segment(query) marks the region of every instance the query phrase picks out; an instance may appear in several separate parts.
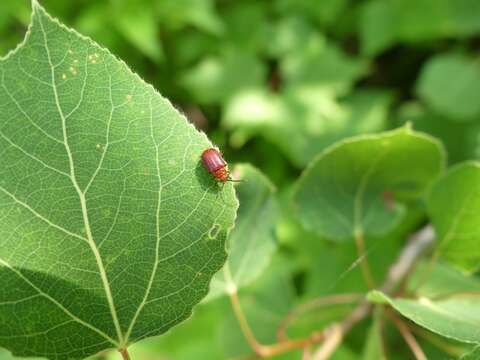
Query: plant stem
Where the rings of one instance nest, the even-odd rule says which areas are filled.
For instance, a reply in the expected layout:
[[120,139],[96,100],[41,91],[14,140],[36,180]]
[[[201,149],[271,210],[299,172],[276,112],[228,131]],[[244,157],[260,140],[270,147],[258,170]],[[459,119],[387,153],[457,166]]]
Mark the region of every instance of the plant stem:
[[248,343],[253,350],[257,353],[261,347],[247,321],[245,314],[244,314],[239,301],[237,292],[236,290],[229,293],[231,305],[240,327]]
[[414,333],[421,337],[439,349],[455,358],[459,358],[467,351],[467,347],[459,346],[448,342],[434,334],[416,325],[412,324],[408,324],[413,333]]
[[249,345],[256,354],[260,357],[265,358],[273,356],[296,349],[299,349],[312,344],[317,343],[323,340],[323,333],[313,333],[308,339],[288,340],[271,345],[264,345],[259,343],[250,327],[241,307],[238,297],[237,290],[233,291],[234,287],[230,285],[229,297],[235,315],[242,331]]
[[287,338],[286,332],[288,328],[298,317],[307,312],[315,309],[320,307],[354,303],[362,300],[364,296],[363,294],[355,294],[342,294],[320,297],[312,300],[301,305],[294,309],[289,313],[285,317],[280,324],[277,331],[277,338],[281,341],[285,341]]
[[[386,279],[381,289],[385,293],[389,294],[394,290],[398,283],[402,281],[408,274],[412,268],[427,248],[433,244],[434,240],[434,234],[431,226],[427,226],[411,236],[410,240],[403,249],[396,261],[390,268]],[[371,304],[366,301],[364,301],[354,309],[350,315],[341,322],[340,327],[342,338],[349,332],[351,328],[370,314],[373,308]],[[329,336],[338,336],[338,334],[333,334],[330,331],[330,335],[325,333],[325,340],[323,345],[314,353],[313,358],[315,360],[326,358],[334,352],[340,342],[329,341]],[[324,348],[328,348],[328,354],[327,352]],[[336,347],[331,345],[336,343]]]
[[415,357],[416,360],[428,360],[425,354],[418,343],[413,335],[410,330],[401,319],[396,316],[395,314],[387,312],[387,313],[394,324],[397,328],[407,344]]
[[357,228],[354,232],[354,236],[357,249],[358,256],[365,257],[360,261],[360,266],[362,271],[363,277],[367,284],[370,289],[374,289],[376,287],[374,278],[370,269],[370,268],[367,256],[363,231],[361,228]]
[[[316,343],[323,342],[322,346],[311,356],[311,360],[319,360],[328,359],[340,344],[344,336],[358,323],[367,317],[371,312],[373,308],[372,304],[365,300],[360,303],[344,320],[339,323],[335,323],[323,330],[312,333],[310,337],[303,339],[282,341],[278,343],[270,345],[263,345],[258,341],[249,325],[245,315],[241,307],[237,292],[236,286],[231,279],[230,273],[228,269],[224,269],[226,279],[228,284],[227,289],[233,310],[242,331],[249,345],[258,357],[265,358],[277,355],[297,349],[306,348]],[[403,249],[396,261],[390,268],[387,277],[381,289],[384,293],[391,294],[397,285],[408,275],[412,268],[423,253],[434,242],[433,231],[429,225],[412,236],[407,244]],[[305,357],[310,358],[308,349],[305,351]],[[363,245],[363,234],[360,239]]]
[[125,348],[123,349],[119,349],[119,351],[122,356],[123,360],[130,360],[130,356],[127,349]]

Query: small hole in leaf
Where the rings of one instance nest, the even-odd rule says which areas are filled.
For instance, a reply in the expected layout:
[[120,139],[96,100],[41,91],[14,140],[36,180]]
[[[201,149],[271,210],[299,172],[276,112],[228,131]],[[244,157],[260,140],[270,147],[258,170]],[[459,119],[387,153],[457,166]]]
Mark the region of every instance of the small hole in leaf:
[[210,229],[208,233],[208,237],[213,240],[214,239],[218,236],[219,233],[221,228],[220,225],[216,224],[214,224],[211,229]]

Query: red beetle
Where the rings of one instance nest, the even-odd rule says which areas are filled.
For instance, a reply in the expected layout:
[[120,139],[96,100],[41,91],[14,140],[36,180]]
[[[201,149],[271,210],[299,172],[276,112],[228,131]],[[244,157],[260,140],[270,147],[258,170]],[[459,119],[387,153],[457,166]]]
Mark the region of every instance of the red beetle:
[[236,182],[236,180],[231,179],[227,164],[218,149],[214,148],[209,148],[204,150],[201,156],[203,163],[205,167],[213,176],[215,180],[225,183],[225,182],[230,181]]

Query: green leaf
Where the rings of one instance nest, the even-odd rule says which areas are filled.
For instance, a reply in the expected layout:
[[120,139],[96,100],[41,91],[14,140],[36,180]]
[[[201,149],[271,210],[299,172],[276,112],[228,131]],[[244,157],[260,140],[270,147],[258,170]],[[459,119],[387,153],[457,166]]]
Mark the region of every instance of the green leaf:
[[238,198],[241,205],[238,212],[235,228],[230,234],[228,241],[229,246],[229,256],[223,270],[215,275],[212,281],[210,292],[206,300],[210,300],[229,291],[230,285],[238,289],[249,284],[259,276],[269,264],[272,255],[276,248],[275,236],[274,231],[278,210],[277,202],[273,195],[275,191],[273,184],[258,170],[247,164],[235,166],[233,173],[234,178],[240,179],[244,182],[239,183],[237,187]]
[[[266,271],[252,284],[239,294],[239,297],[242,309],[258,341],[263,344],[272,344],[277,341],[276,332],[282,321],[292,308],[295,298],[295,290],[293,285],[291,272],[290,259],[277,253],[273,258]],[[252,354],[252,350],[248,344],[235,317],[231,311],[226,317],[222,325],[221,334],[226,359],[236,358]],[[293,352],[286,352],[282,358],[287,359],[296,358]]]
[[426,103],[438,112],[455,120],[464,121],[472,120],[476,116],[480,115],[480,103],[477,96],[480,91],[480,66],[477,60],[456,54],[444,54],[431,58],[424,67],[416,86],[417,93]]
[[[147,360],[176,359],[187,360],[210,359],[223,359],[223,350],[220,341],[220,335],[219,330],[226,314],[231,312],[230,302],[226,301],[219,303],[218,301],[196,307],[191,318],[175,327],[161,337],[153,337],[132,345],[129,349],[130,359]],[[110,352],[110,355],[105,359],[97,359],[100,360],[120,360],[121,356],[116,352]]]
[[[159,2],[155,2],[157,17],[160,17],[160,22],[170,29],[175,30],[192,25],[200,29],[217,35],[223,31],[223,24],[221,19],[215,11],[215,4],[214,0],[163,0]],[[146,6],[143,4],[137,5],[137,7]]]
[[396,40],[395,14],[391,5],[386,1],[370,1],[363,7],[360,18],[360,32],[362,53],[372,56],[390,47]]
[[480,191],[478,185],[480,181],[480,162],[466,162],[453,167],[446,175],[439,179],[433,188],[428,200],[428,210],[439,240],[438,252],[451,262],[463,270],[471,272],[477,270],[480,264],[480,248],[478,241],[480,230],[478,226],[480,219]]
[[325,88],[314,88],[299,86],[291,88],[280,94],[269,93],[259,89],[241,92],[232,98],[225,109],[223,124],[228,128],[236,130],[232,137],[233,146],[241,146],[250,137],[255,134],[259,134],[278,146],[289,158],[291,162],[299,167],[303,167],[316,155],[328,146],[345,137],[384,130],[391,96],[383,92],[375,91],[360,91],[340,102]]
[[129,4],[124,2],[119,4],[119,6],[109,11],[114,11],[114,16],[110,15],[116,28],[128,41],[149,58],[157,62],[163,59],[164,55],[161,43],[157,29],[158,28],[155,15],[151,8],[145,4]]
[[393,299],[376,290],[374,296],[376,300],[382,299],[385,302],[391,305],[394,309],[407,318],[433,332],[445,337],[468,343],[480,343],[480,329],[478,325],[480,322],[480,298],[477,296],[454,296],[446,299],[434,300],[424,297],[419,298],[418,300],[397,298]]
[[234,48],[228,48],[219,56],[204,57],[199,63],[183,74],[181,78],[182,85],[188,90],[197,101],[205,104],[222,103],[226,101],[235,94],[243,90],[258,86],[262,83],[265,76],[266,70],[264,64],[253,54]]
[[420,197],[444,168],[444,155],[442,146],[439,142],[427,135],[412,131],[409,126],[377,135],[360,136],[342,141],[324,151],[311,163],[298,182],[294,200],[302,223],[308,228],[323,236],[336,240],[352,239],[355,233],[360,231],[366,236],[379,236],[388,232],[402,219],[405,213],[405,205],[396,202],[396,198],[402,199]]
[[476,346],[474,349],[461,357],[460,360],[478,360],[480,357],[480,346]]
[[225,238],[233,224],[237,204],[231,184],[220,188],[201,164],[200,157],[203,149],[213,146],[204,135],[196,131],[172,105],[106,50],[53,19],[34,1],[31,27],[23,43],[0,62],[0,220],[0,284],[0,345],[20,356],[45,356],[51,359],[80,359],[108,348],[123,348],[143,338],[160,334],[190,316],[193,307],[206,295],[211,277],[222,267],[225,260]]
[[426,262],[422,262],[415,267],[415,271],[410,278],[408,284],[409,290],[414,291],[416,296],[422,296],[432,298],[436,298],[450,296],[456,293],[469,293],[480,292],[480,279],[461,272],[449,264],[437,263],[433,265]]
[[480,3],[475,0],[371,0],[363,7],[360,19],[360,35],[364,52],[370,55],[374,55],[398,42],[409,43],[418,43],[424,41],[436,39],[472,36],[480,32]]
[[349,0],[322,0],[321,7],[316,0],[276,0],[274,5],[276,9],[288,15],[293,13],[301,16],[305,18],[310,18],[319,22],[325,26],[336,25],[339,17],[347,11]]
[[370,327],[370,328],[363,352],[362,357],[363,360],[386,360],[385,352],[382,338],[381,317],[381,313],[382,309],[377,309],[374,314],[374,319]]
[[348,93],[354,82],[364,75],[367,69],[367,65],[366,61],[348,56],[338,47],[328,42],[324,36],[314,33],[304,42],[294,50],[286,53],[280,62],[280,67],[281,75],[286,87],[305,87],[317,89],[322,89],[336,95],[344,95]]
[[399,125],[411,122],[414,128],[419,131],[425,132],[441,140],[447,151],[449,164],[452,164],[469,159],[480,158],[480,140],[478,136],[480,129],[480,124],[476,121],[465,122],[452,120],[444,116],[427,109],[423,106],[416,102],[407,102],[399,108],[398,115]]

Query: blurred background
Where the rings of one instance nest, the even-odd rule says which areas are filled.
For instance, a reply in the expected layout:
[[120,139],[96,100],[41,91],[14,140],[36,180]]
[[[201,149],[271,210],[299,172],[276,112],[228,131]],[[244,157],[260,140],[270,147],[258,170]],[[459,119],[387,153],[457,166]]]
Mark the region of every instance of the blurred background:
[[[41,0],[44,7],[63,22],[108,48],[162,93],[220,148],[229,162],[250,162],[263,171],[277,187],[280,198],[287,197],[291,185],[312,158],[326,147],[346,137],[393,128],[410,121],[415,129],[430,133],[441,139],[447,147],[450,164],[480,157],[480,0],[94,0]],[[332,280],[326,281],[320,275],[327,270],[317,263],[330,260],[328,254],[311,259],[311,248],[298,246],[298,238],[304,240],[313,235],[304,233],[285,210],[276,230],[281,250],[268,273],[255,286],[250,300],[255,304],[257,323],[267,326],[280,312],[288,310],[296,302],[331,290]],[[240,334],[229,314],[228,304],[219,302],[212,306],[198,308],[193,320],[175,329],[166,337],[145,342],[136,359],[209,359],[236,358],[248,352]],[[23,39],[30,16],[30,3],[26,0],[0,1],[0,55],[4,55]],[[355,359],[355,346],[360,346],[354,338],[339,351],[338,359]],[[353,250],[338,257],[336,267],[344,270],[356,256]],[[272,298],[272,287],[284,296]],[[279,273],[287,273],[285,283]],[[319,242],[315,247],[329,247]],[[396,248],[388,249],[394,255]],[[275,274],[273,282],[268,275]]]

